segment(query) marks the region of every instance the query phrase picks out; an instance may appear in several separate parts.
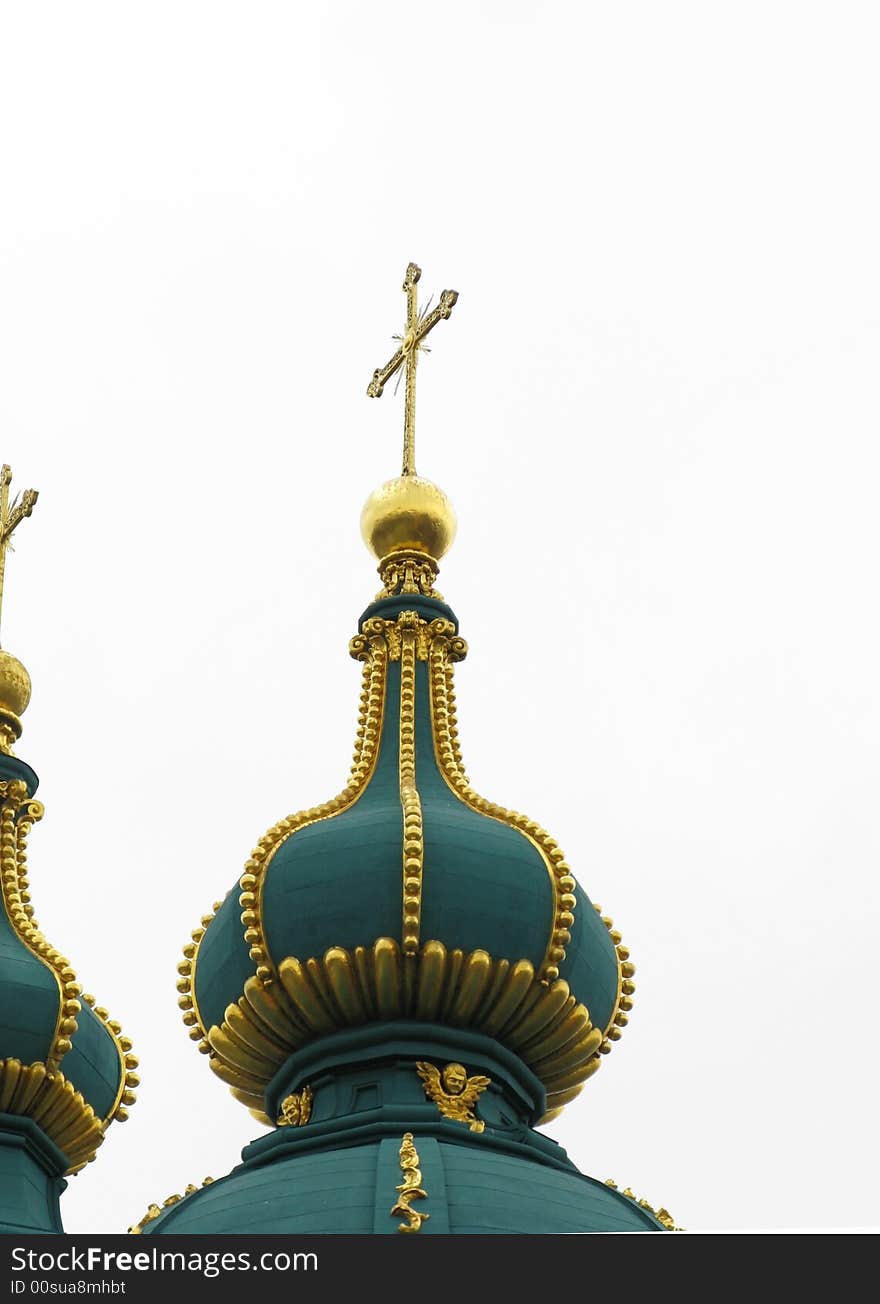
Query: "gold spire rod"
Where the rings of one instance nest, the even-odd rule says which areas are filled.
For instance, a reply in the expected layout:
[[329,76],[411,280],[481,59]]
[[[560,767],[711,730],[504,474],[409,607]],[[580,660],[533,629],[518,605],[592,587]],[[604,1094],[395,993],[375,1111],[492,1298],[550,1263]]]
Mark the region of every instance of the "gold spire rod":
[[407,267],[403,287],[407,300],[406,330],[404,335],[393,337],[400,340],[400,346],[386,365],[374,371],[367,393],[371,397],[380,397],[388,380],[405,364],[405,402],[403,475],[416,475],[414,445],[415,429],[416,369],[418,354],[422,349],[428,351],[423,341],[439,320],[448,319],[458,298],[458,291],[444,289],[436,307],[420,316],[417,303],[417,286],[422,270],[412,261]]
[[2,613],[2,603],[7,549],[12,547],[11,537],[15,529],[25,517],[30,516],[38,497],[38,492],[31,489],[26,490],[9,505],[9,489],[12,478],[10,465],[4,464],[0,473],[0,613]]

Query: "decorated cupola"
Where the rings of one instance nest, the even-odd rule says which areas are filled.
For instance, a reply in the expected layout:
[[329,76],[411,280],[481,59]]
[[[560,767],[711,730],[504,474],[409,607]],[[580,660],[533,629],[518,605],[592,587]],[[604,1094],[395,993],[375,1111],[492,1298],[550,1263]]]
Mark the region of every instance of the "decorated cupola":
[[178,986],[184,1021],[214,1072],[271,1131],[244,1150],[243,1164],[226,1177],[152,1209],[135,1230],[148,1234],[192,1231],[397,1232],[659,1230],[669,1221],[610,1186],[581,1175],[556,1143],[533,1129],[572,1101],[619,1037],[631,1006],[633,965],[611,921],[592,904],[554,838],[528,815],[512,811],[476,793],[465,773],[456,717],[454,673],[468,653],[457,617],[436,587],[440,561],[455,538],[455,515],[443,490],[416,474],[414,446],[416,364],[430,330],[450,316],[458,295],[444,290],[432,312],[417,310],[418,267],[410,263],[405,276],[406,325],[388,365],[375,371],[367,393],[376,398],[397,372],[405,382],[403,473],[371,494],[361,516],[362,535],[378,562],[381,590],[360,617],[349,651],[361,667],[362,686],[352,771],[337,796],[281,819],[260,839],[239,880],[194,931],[185,949]]
[[[130,1041],[92,996],[85,995],[71,963],[41,932],[31,900],[27,864],[28,837],[44,811],[36,796],[38,781],[32,767],[12,753],[22,733],[21,717],[30,702],[31,680],[22,662],[0,648],[0,869],[2,873],[2,907],[0,911],[0,1232],[62,1231],[57,1201],[65,1183],[62,1176],[76,1172],[93,1158],[112,1120],[126,1118],[137,1080]],[[15,529],[32,511],[38,495],[30,489],[10,504],[10,467],[0,470],[0,601],[2,605],[6,555]]]

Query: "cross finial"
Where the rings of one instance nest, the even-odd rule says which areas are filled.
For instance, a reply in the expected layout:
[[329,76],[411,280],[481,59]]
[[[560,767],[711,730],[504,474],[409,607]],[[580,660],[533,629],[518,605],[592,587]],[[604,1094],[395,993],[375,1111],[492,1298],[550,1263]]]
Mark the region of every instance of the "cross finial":
[[0,611],[2,611],[3,590],[7,549],[12,547],[12,534],[23,519],[31,514],[38,497],[37,491],[30,489],[26,490],[9,504],[9,489],[12,478],[11,468],[5,463],[0,470]]
[[404,335],[394,337],[400,340],[400,346],[387,364],[374,372],[367,394],[371,397],[380,397],[388,380],[405,364],[405,405],[403,475],[415,475],[414,436],[415,422],[416,366],[419,352],[427,347],[422,342],[438,322],[449,317],[458,297],[457,291],[445,290],[441,293],[438,305],[428,312],[429,303],[420,316],[417,304],[417,284],[421,275],[421,269],[412,261],[407,267],[403,287],[407,300],[406,328]]

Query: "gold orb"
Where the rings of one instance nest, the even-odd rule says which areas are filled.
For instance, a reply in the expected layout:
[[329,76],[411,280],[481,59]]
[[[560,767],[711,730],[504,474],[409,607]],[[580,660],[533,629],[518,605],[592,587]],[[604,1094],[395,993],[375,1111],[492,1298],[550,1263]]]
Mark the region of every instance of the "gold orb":
[[31,681],[27,670],[19,660],[8,652],[0,649],[0,709],[4,709],[19,717],[26,709],[31,697]]
[[362,511],[361,528],[363,538],[368,547],[380,560],[392,553],[402,551],[420,552],[438,561],[450,547],[455,535],[457,522],[451,503],[441,489],[431,482],[415,475],[403,475],[385,483],[371,494]]

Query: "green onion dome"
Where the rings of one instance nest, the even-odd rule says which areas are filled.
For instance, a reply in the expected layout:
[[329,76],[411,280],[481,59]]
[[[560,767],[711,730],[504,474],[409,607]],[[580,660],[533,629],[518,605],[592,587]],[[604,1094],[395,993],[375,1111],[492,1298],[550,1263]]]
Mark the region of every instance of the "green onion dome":
[[619,1037],[631,1007],[633,966],[612,921],[590,902],[554,838],[529,816],[491,802],[470,786],[459,743],[453,675],[468,651],[455,614],[435,588],[439,561],[455,538],[456,516],[444,492],[416,474],[414,448],[415,367],[423,339],[457,302],[457,292],[444,290],[434,311],[417,311],[418,266],[411,262],[406,271],[407,328],[391,361],[374,372],[367,393],[376,398],[398,370],[406,377],[403,473],[371,494],[360,518],[363,538],[378,560],[383,589],[361,616],[349,650],[363,672],[353,763],[348,780],[336,797],[282,819],[260,839],[237,882],[192,933],[179,966],[178,992],[185,1024],[215,1073],[270,1131],[244,1150],[241,1164],[226,1176],[151,1206],[133,1233],[501,1233],[659,1231],[672,1225],[668,1214],[579,1172],[557,1144],[535,1130],[575,1097]]
[[[180,966],[179,992],[185,1022],[216,1072],[262,1120],[276,1122],[266,1095],[270,1083],[291,1055],[334,1032],[396,1020],[442,1024],[486,1034],[522,1060],[544,1086],[543,1118],[551,1117],[577,1094],[619,1035],[631,1003],[633,966],[610,919],[602,917],[577,882],[556,841],[528,816],[510,811],[476,794],[467,780],[459,747],[453,676],[467,650],[455,616],[433,587],[438,568],[428,546],[420,547],[421,519],[407,504],[405,546],[381,559],[382,592],[361,617],[350,653],[362,666],[363,681],[353,769],[339,796],[282,820],[261,838],[238,883],[193,933]],[[425,539],[435,540],[437,509],[423,510]],[[370,538],[387,536],[378,508],[370,513]],[[389,514],[398,510],[386,485],[380,498]]]
[[[25,666],[9,652],[0,648],[0,1232],[58,1232],[62,1230],[58,1201],[65,1184],[62,1174],[76,1172],[94,1157],[111,1121],[125,1119],[137,1080],[130,1042],[94,998],[84,994],[69,960],[41,933],[30,897],[26,849],[32,827],[43,817],[43,806],[36,798],[38,779],[32,768],[12,753],[22,733],[21,719],[31,698],[31,681]],[[11,467],[0,466],[0,599],[2,603],[7,551],[14,531],[32,512],[39,494],[30,488],[10,501]]]
[[2,866],[2,907],[0,911],[0,1111],[9,1123],[35,1123],[50,1143],[48,1149],[61,1173],[75,1171],[93,1158],[111,1121],[126,1118],[137,1080],[131,1044],[115,1021],[83,991],[70,962],[41,934],[31,902],[27,869],[27,841],[33,825],[43,816],[43,806],[35,800],[38,778],[28,765],[5,751],[0,751],[0,862]]

